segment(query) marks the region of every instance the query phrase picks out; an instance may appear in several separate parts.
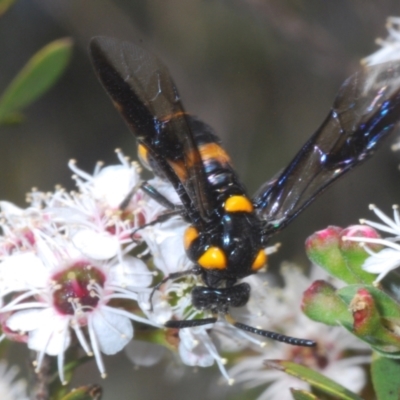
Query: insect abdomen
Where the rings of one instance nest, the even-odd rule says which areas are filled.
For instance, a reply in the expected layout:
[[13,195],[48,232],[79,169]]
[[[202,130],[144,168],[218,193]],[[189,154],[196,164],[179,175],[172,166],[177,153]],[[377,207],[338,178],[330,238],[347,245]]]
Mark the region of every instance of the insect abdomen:
[[226,152],[220,145],[220,139],[214,133],[210,126],[190,116],[189,124],[191,128],[194,138],[199,150],[204,166],[205,173],[211,190],[214,192],[217,204],[221,204],[229,197],[233,195],[246,195],[246,191],[233,167],[229,156]]

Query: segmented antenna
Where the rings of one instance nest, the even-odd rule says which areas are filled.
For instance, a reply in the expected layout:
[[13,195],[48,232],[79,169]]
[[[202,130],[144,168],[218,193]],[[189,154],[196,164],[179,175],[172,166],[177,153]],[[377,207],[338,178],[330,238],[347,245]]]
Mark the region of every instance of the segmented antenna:
[[312,340],[297,338],[288,336],[278,333],[270,331],[258,329],[245,324],[238,322],[232,323],[236,328],[252,333],[268,338],[285,343],[296,346],[312,347],[316,346],[316,342]]

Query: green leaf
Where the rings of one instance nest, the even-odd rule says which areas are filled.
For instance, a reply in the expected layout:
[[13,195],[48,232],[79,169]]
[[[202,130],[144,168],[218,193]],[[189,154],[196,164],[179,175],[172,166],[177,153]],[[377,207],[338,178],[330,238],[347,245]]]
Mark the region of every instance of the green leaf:
[[375,353],[373,359],[371,366],[371,370],[372,380],[376,395],[378,400],[398,400],[400,397],[400,361],[380,356]]
[[12,6],[15,1],[16,0],[0,0],[0,16],[1,16]]
[[338,400],[362,400],[362,398],[347,389],[321,374],[309,368],[289,361],[279,360],[267,360],[263,362],[267,367],[276,369],[287,373],[309,383],[313,387],[333,397]]
[[400,351],[396,351],[393,349],[389,348],[389,351],[386,351],[381,347],[371,345],[371,348],[378,354],[379,354],[384,357],[394,359],[400,359]]
[[8,114],[4,117],[4,118],[0,123],[2,125],[17,125],[22,123],[23,121],[24,123],[25,118],[23,114],[19,112],[12,112]]
[[65,38],[51,42],[35,54],[18,74],[5,91],[0,99],[0,124],[4,123],[11,115],[16,113],[35,100],[51,87],[63,72],[66,67],[71,55],[72,49],[72,40]]
[[87,386],[84,386],[74,389],[68,394],[60,399],[61,400],[100,400],[102,396],[102,388],[98,385],[91,385]]
[[292,388],[289,390],[291,390],[293,397],[296,400],[318,400],[317,396],[307,391],[303,390],[297,390]]

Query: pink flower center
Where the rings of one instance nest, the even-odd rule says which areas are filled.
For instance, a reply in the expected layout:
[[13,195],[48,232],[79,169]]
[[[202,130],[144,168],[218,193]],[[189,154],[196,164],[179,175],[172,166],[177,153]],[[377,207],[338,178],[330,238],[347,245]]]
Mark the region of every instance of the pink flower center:
[[74,315],[77,309],[87,311],[96,307],[99,301],[98,290],[104,286],[105,276],[101,270],[86,262],[78,262],[72,266],[54,275],[52,278],[55,283],[55,289],[53,293],[53,303],[55,308],[62,314]]

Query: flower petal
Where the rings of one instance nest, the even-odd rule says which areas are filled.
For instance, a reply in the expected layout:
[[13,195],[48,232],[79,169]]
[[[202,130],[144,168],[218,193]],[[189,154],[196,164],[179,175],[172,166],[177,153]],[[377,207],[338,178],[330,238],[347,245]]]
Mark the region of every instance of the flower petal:
[[51,309],[42,310],[38,318],[39,323],[38,328],[30,332],[29,336],[28,345],[29,348],[40,352],[44,350],[49,355],[57,355],[66,350],[70,343],[70,335],[68,327],[69,319],[63,316],[58,315]]
[[378,274],[385,275],[392,270],[400,266],[400,252],[397,250],[389,248],[385,248],[379,252],[369,257],[364,263],[362,267],[365,271],[372,273]]
[[28,332],[38,328],[41,322],[40,317],[43,310],[32,309],[30,310],[24,310],[13,313],[7,320],[6,323],[7,327],[13,331],[17,331]]
[[39,257],[32,253],[24,253],[7,257],[0,265],[0,280],[5,290],[10,290],[17,291],[26,290],[34,288],[41,288],[45,287],[48,281],[48,271]]
[[72,241],[76,248],[80,251],[85,255],[96,260],[106,260],[116,256],[120,248],[118,240],[116,236],[109,235],[105,233],[101,233],[88,229],[83,229],[79,231],[72,237]]
[[122,165],[115,165],[103,168],[93,180],[93,194],[96,199],[102,199],[106,201],[109,206],[116,208],[121,204],[129,193],[139,182],[139,176],[137,168],[128,168]]
[[204,344],[196,337],[195,330],[190,328],[180,329],[179,334],[180,339],[179,348],[179,353],[183,362],[187,365],[192,366],[208,367],[214,364],[214,357],[210,353]]
[[147,287],[151,284],[153,279],[153,275],[148,269],[147,265],[141,260],[135,257],[129,256],[125,256],[122,260],[122,262],[114,266],[110,269],[109,278],[110,284],[114,284],[123,287],[129,287],[133,288],[142,287]]
[[162,271],[164,275],[168,275],[171,273],[181,271],[189,268],[191,263],[186,254],[183,244],[183,236],[188,224],[179,217],[177,218],[171,218],[167,221],[163,223],[143,229],[142,234],[143,239],[145,240],[153,256],[153,260],[156,267]]
[[114,354],[123,349],[133,336],[133,328],[132,324],[128,318],[103,309],[99,309],[91,314],[90,316],[93,328],[101,350],[104,354]]

